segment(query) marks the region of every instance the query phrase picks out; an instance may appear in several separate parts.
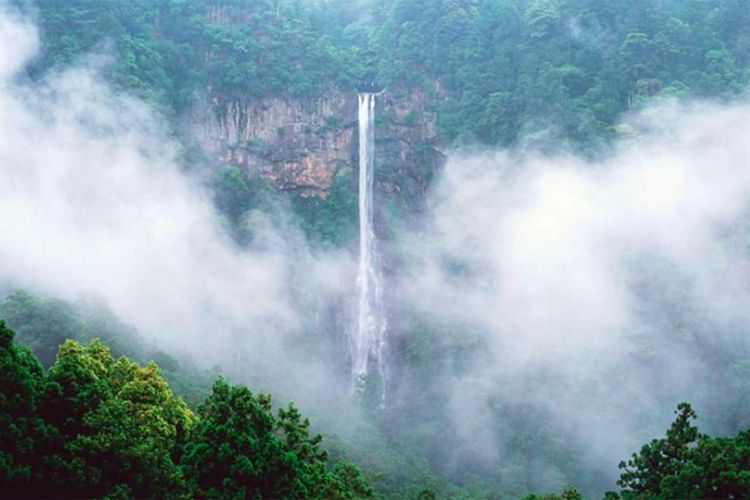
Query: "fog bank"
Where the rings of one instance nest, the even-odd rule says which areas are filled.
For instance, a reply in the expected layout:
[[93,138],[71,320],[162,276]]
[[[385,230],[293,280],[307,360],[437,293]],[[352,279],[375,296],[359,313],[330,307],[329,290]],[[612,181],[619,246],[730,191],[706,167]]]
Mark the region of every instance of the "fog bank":
[[[347,254],[312,255],[299,231],[285,219],[273,220],[261,212],[247,214],[254,236],[252,247],[239,249],[224,229],[208,193],[181,170],[178,164],[179,145],[170,135],[163,119],[143,102],[112,90],[99,74],[109,62],[106,55],[92,54],[68,69],[47,75],[42,82],[30,83],[23,76],[23,67],[37,54],[38,38],[34,24],[9,12],[0,13],[0,257],[0,282],[50,296],[71,299],[84,292],[102,296],[118,315],[137,326],[144,336],[173,351],[192,353],[203,365],[222,364],[237,372],[265,373],[272,379],[288,379],[287,384],[316,385],[336,370],[320,368],[321,360],[307,359],[288,345],[321,333],[327,325],[314,323],[353,281]],[[287,364],[296,366],[291,376],[285,374]]]
[[[506,152],[473,156],[453,154],[431,197],[431,210],[426,231],[402,243],[410,271],[397,284],[404,292],[400,300],[415,305],[425,319],[463,333],[462,342],[478,341],[482,351],[452,378],[451,389],[455,423],[471,453],[500,468],[507,464],[506,445],[516,436],[498,415],[507,407],[537,412],[567,446],[580,451],[593,466],[613,476],[616,465],[648,439],[663,434],[679,401],[696,403],[703,427],[726,433],[748,425],[746,369],[742,363],[750,351],[750,270],[747,223],[750,194],[750,105],[727,106],[669,101],[629,117],[621,130],[630,132],[608,159],[595,163],[571,156],[547,156]],[[539,477],[551,486],[563,478],[539,459]]]

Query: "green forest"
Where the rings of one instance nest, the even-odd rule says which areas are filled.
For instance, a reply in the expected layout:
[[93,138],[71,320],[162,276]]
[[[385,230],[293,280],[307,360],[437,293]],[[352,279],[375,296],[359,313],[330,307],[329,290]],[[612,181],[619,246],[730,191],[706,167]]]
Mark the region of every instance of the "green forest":
[[431,96],[444,140],[454,144],[512,145],[522,141],[537,147],[591,149],[616,136],[618,117],[658,97],[698,96],[725,99],[745,92],[749,81],[750,43],[750,13],[744,0],[679,0],[614,2],[606,0],[362,0],[350,2],[294,0],[74,0],[68,1],[38,0],[37,9],[44,50],[29,72],[36,78],[91,51],[110,47],[117,56],[109,75],[122,89],[150,98],[176,114],[205,89],[225,102],[272,95],[309,96],[325,94],[334,88],[353,91],[358,82],[374,80],[394,91],[420,87]]
[[29,349],[14,343],[14,332],[0,322],[4,378],[0,413],[3,427],[0,494],[6,497],[106,498],[369,498],[373,493],[356,467],[342,461],[328,468],[326,452],[320,449],[321,436],[309,436],[309,423],[292,404],[274,414],[270,395],[255,394],[243,386],[231,386],[222,378],[217,379],[205,400],[192,411],[182,399],[174,394],[153,361],[143,367],[124,356],[115,359],[108,348],[97,339],[85,345],[70,339],[61,345],[54,363],[46,371]]
[[[144,355],[172,368],[164,373],[153,360],[142,365],[124,355],[117,355],[95,335],[117,334],[120,352],[127,352],[137,359],[148,351],[135,336],[125,334],[113,314],[100,308],[93,317],[62,301],[43,301],[22,291],[5,298],[0,311],[22,333],[17,342],[15,331],[0,321],[0,367],[5,378],[0,393],[0,424],[4,430],[0,450],[0,495],[5,498],[318,498],[344,499],[381,497],[404,498],[393,485],[378,492],[371,483],[383,483],[345,460],[331,461],[321,435],[310,435],[310,422],[292,405],[275,409],[270,395],[252,392],[243,385],[231,385],[220,376],[210,385],[207,373],[180,364],[161,352]],[[750,428],[733,437],[713,437],[700,433],[694,423],[697,415],[688,403],[681,403],[665,437],[654,439],[620,464],[619,493],[607,492],[605,499],[690,498],[744,498],[750,489]],[[576,500],[584,497],[572,486],[557,494],[524,496],[524,500]],[[69,337],[59,347],[56,356],[43,366],[33,351],[46,354],[60,337]],[[438,498],[433,490],[425,486],[413,498],[424,499]],[[450,497],[473,498],[479,491],[455,489]],[[503,498],[502,492],[482,491],[482,498]]]
[[[454,246],[413,271],[410,250],[445,243],[418,231],[440,225],[440,173],[417,163],[407,172],[376,171],[376,195],[387,201],[374,209],[387,283],[435,279],[435,294],[423,300],[445,301],[446,316],[408,301],[410,289],[387,294],[390,372],[353,381],[355,397],[349,399],[346,326],[353,322],[348,307],[352,291],[329,295],[357,266],[345,260],[358,251],[357,171],[337,170],[324,197],[276,190],[268,179],[209,156],[184,132],[185,115],[208,101],[219,115],[234,104],[278,98],[305,104],[329,95],[355,95],[364,81],[395,98],[416,94],[425,111],[434,114],[437,148],[461,155],[499,152],[514,157],[577,158],[593,170],[643,134],[626,119],[668,102],[729,106],[747,101],[750,87],[750,3],[747,0],[0,0],[0,36],[6,9],[23,13],[38,30],[39,48],[19,75],[0,81],[0,108],[6,85],[42,90],[46,98],[63,88],[47,86],[73,67],[99,75],[117,98],[141,101],[162,120],[180,174],[195,182],[203,196],[194,198],[216,212],[217,225],[227,233],[225,257],[265,252],[257,267],[272,269],[278,261],[299,260],[285,271],[280,291],[264,282],[264,274],[247,278],[262,303],[273,301],[273,292],[294,296],[273,312],[289,322],[260,321],[252,326],[280,339],[241,344],[244,331],[231,321],[197,325],[201,347],[159,342],[161,334],[179,339],[184,323],[169,324],[169,333],[141,327],[141,318],[124,315],[82,279],[79,299],[55,290],[71,288],[61,276],[41,276],[36,268],[6,269],[0,261],[0,498],[750,499],[750,348],[743,281],[750,264],[728,271],[727,293],[709,305],[692,296],[694,280],[701,293],[721,295],[705,275],[725,277],[723,264],[750,252],[746,239],[750,206],[737,210],[737,219],[704,217],[697,209],[664,209],[698,219],[709,243],[696,246],[697,278],[670,261],[666,246],[688,251],[696,238],[661,239],[656,229],[643,238],[658,248],[654,261],[639,261],[645,251],[627,238],[599,239],[581,254],[595,262],[602,248],[625,247],[596,279],[625,282],[637,298],[627,302],[638,318],[635,341],[616,345],[612,359],[585,359],[611,380],[592,380],[551,340],[540,367],[524,349],[518,364],[491,371],[497,353],[512,349],[491,343],[486,332],[496,326],[463,316],[472,316],[473,306],[512,315],[492,300],[491,260],[471,257],[485,241],[452,226],[447,242]],[[219,280],[230,281],[207,253],[207,267],[190,269],[207,293],[246,308],[246,298],[223,289]],[[76,215],[86,231],[80,248],[50,244],[46,259],[79,251],[93,232],[86,216]],[[527,306],[542,318],[549,295],[566,294],[563,286],[512,305]],[[212,304],[174,309],[186,317],[216,318],[223,309]],[[567,322],[579,309],[562,307],[561,319],[549,328],[550,339],[566,335]],[[399,174],[425,187],[415,194],[395,182],[385,188],[377,184]],[[0,139],[0,182],[14,168],[7,145]],[[494,184],[464,194],[462,206],[484,199]],[[625,226],[635,234],[640,222],[607,217],[601,226]],[[213,339],[237,339],[219,361]],[[490,249],[513,236],[509,229],[488,236]],[[502,275],[520,289],[527,278],[503,267]],[[647,196],[633,204],[639,207],[667,206],[671,192],[652,204]],[[719,259],[700,263],[704,249],[725,248]],[[576,295],[587,317],[598,318],[598,311]],[[1,235],[0,239],[22,238],[31,227]],[[714,191],[698,191],[693,205],[700,206]],[[577,397],[590,405],[554,408]],[[458,293],[443,296],[441,275]],[[636,182],[626,188],[641,195],[649,186]],[[410,111],[401,126],[412,128],[418,117]],[[164,301],[179,301],[179,281]],[[79,196],[59,174],[66,196]],[[450,298],[467,295],[466,312]],[[475,218],[490,227],[497,213]],[[731,180],[720,186],[734,200]],[[326,387],[332,372],[342,386]],[[560,183],[576,196],[581,186]],[[159,314],[146,307],[146,324]],[[743,156],[717,162],[748,163]],[[560,268],[574,268],[580,261],[564,261]],[[394,118],[376,116],[376,127]],[[554,223],[543,225],[553,235],[559,231]],[[132,217],[140,225],[153,215]],[[600,422],[622,422],[612,430]]]

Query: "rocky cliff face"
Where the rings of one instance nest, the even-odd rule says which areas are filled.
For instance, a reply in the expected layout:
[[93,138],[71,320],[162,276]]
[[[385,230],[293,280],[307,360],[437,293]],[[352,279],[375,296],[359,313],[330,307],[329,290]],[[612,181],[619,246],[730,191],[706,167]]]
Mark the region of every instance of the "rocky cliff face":
[[375,157],[376,169],[375,178],[380,190],[414,208],[418,205],[408,202],[422,200],[435,173],[444,163],[445,156],[437,134],[437,114],[429,108],[429,100],[421,90],[413,90],[406,92],[383,92],[376,102],[376,148]]
[[[268,98],[256,100],[226,99],[216,97],[194,108],[187,119],[187,133],[215,160],[241,167],[250,174],[265,177],[279,190],[293,190],[304,196],[326,196],[335,175],[357,170],[358,156],[357,112],[357,94],[332,91],[326,97],[301,99],[283,98]],[[424,95],[415,91],[403,94],[382,93],[376,102],[376,179],[379,189],[397,197],[424,194],[432,173],[442,165],[443,156],[437,140],[435,115],[426,108]]]

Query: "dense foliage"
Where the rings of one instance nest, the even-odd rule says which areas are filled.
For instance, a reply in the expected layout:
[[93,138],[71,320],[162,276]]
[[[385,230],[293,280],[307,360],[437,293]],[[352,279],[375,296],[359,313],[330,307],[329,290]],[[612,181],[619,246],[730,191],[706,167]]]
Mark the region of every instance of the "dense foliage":
[[479,142],[508,145],[522,139],[540,147],[554,147],[554,141],[562,140],[586,146],[615,132],[612,126],[623,112],[659,95],[723,96],[741,92],[748,81],[748,48],[750,44],[750,12],[745,1],[633,1],[624,5],[606,0],[493,0],[471,1],[396,0],[390,5],[389,16],[377,35],[383,57],[380,62],[382,78],[390,84],[404,83],[432,86],[433,80],[440,83],[448,98],[440,101],[440,126],[448,138],[464,143]]
[[0,368],[2,375],[2,386],[0,390],[0,471],[0,491],[4,495],[20,491],[32,481],[32,464],[35,458],[36,439],[44,433],[44,423],[37,414],[38,405],[43,386],[43,374],[42,367],[27,348],[13,343],[14,333],[0,320]]
[[[321,436],[311,436],[308,422],[292,404],[274,414],[271,397],[218,379],[195,413],[172,391],[155,363],[140,365],[123,356],[116,359],[98,338],[84,343],[65,339],[47,372],[27,347],[15,343],[15,333],[0,321],[0,367],[4,376],[0,394],[0,426],[5,430],[0,437],[0,497],[118,497],[285,498],[365,498],[375,495],[357,467],[344,460],[337,449],[335,465],[321,446]],[[626,461],[621,462],[620,493],[607,493],[607,499],[688,498],[742,498],[750,494],[750,430],[741,431],[736,437],[713,437],[700,433],[692,422],[697,417],[691,406],[683,402],[664,438],[654,439]],[[494,498],[499,490],[489,485],[460,488],[442,484],[409,453],[409,443],[393,444],[384,452],[372,440],[366,457],[353,455],[369,471],[389,474],[375,480],[385,498],[438,498],[437,490],[453,498]],[[47,310],[36,310],[36,324],[49,324],[49,331],[26,329],[28,337],[42,353],[61,337],[53,332],[61,307],[76,317],[78,309],[63,301],[47,301]],[[43,307],[45,301],[18,291],[4,301],[4,311],[13,311],[19,324],[24,303]],[[525,446],[554,446],[551,441],[535,440],[523,445],[523,424],[515,424],[519,440],[513,462],[523,462]],[[584,497],[572,486],[559,494],[531,495],[526,499],[576,500]],[[385,453],[395,467],[384,470],[378,454]],[[410,428],[413,440],[426,431],[418,426]],[[526,414],[540,430],[545,420]],[[444,438],[449,440],[449,427],[444,427]],[[559,462],[567,460],[561,449]],[[35,324],[27,314],[26,325]]]
[[[417,94],[428,112],[434,112],[439,139],[444,145],[526,147],[544,150],[573,150],[595,155],[615,139],[628,136],[633,129],[620,124],[624,114],[663,96],[695,96],[722,99],[743,94],[750,79],[750,10],[744,0],[636,1],[620,6],[608,0],[359,0],[354,2],[314,0],[38,0],[37,13],[42,41],[41,53],[28,72],[33,79],[82,59],[92,60],[117,87],[160,105],[176,132],[184,113],[209,102],[216,116],[240,122],[248,119],[243,110],[248,103],[273,96],[305,100],[355,90],[359,82],[380,81],[396,99]],[[352,242],[355,213],[351,197],[355,185],[341,175],[331,190],[336,196],[324,198],[292,196],[292,204],[308,237],[324,244],[342,245]],[[239,242],[249,241],[242,219],[248,208],[268,203],[256,180],[228,168],[214,179],[218,202]],[[399,220],[399,208],[416,195],[404,189],[388,212],[389,227]],[[431,165],[440,162],[421,158],[417,146],[412,174],[429,182],[433,171],[417,172],[420,164]],[[386,164],[381,165],[381,182],[391,182]],[[106,53],[105,64],[91,54]],[[402,191],[407,182],[396,182]]]
[[37,487],[44,477],[43,491],[52,496],[91,497],[116,496],[165,498],[175,496],[182,490],[181,472],[173,456],[176,446],[187,434],[194,418],[184,402],[173,394],[153,362],[143,368],[124,357],[115,360],[105,346],[96,340],[86,346],[68,339],[60,348],[57,358],[44,379],[44,388],[39,407],[39,414],[48,426],[48,435],[41,441],[37,456],[42,462],[37,471],[39,475],[32,487]]
[[44,367],[48,368],[55,362],[58,346],[68,339],[86,343],[96,338],[104,343],[118,356],[124,355],[140,363],[145,363],[150,360],[157,362],[163,375],[173,388],[191,404],[202,400],[210,389],[210,380],[213,375],[197,368],[191,360],[178,359],[151,345],[142,338],[133,326],[125,323],[112,313],[108,306],[95,298],[82,297],[74,303],[56,299],[43,299],[24,291],[15,291],[0,300],[0,315],[17,334],[19,341],[30,348],[34,355]]
[[326,469],[327,453],[319,448],[321,437],[308,435],[309,423],[294,406],[279,410],[278,417],[273,416],[270,396],[261,394],[255,397],[245,386],[230,387],[223,379],[214,384],[212,395],[197,409],[200,419],[192,433],[192,438],[184,447],[185,476],[193,493],[200,498],[363,498],[371,496],[371,489],[362,479],[357,469],[346,463],[338,463],[331,473]]
[[676,411],[677,417],[669,429],[665,438],[655,439],[646,445],[628,461],[619,463],[623,471],[618,483],[623,489],[621,497],[625,499],[638,498],[667,498],[694,499],[717,498],[746,498],[750,493],[750,430],[741,431],[736,438],[721,437],[716,438],[701,434],[691,422],[697,416],[689,404],[681,403]]
[[321,95],[334,89],[353,90],[359,80],[379,80],[393,92],[416,87],[427,91],[443,136],[449,142],[510,145],[521,141],[540,147],[589,147],[617,134],[616,123],[622,113],[658,96],[731,96],[742,92],[750,79],[750,10],[744,0],[697,0],[633,1],[624,6],[607,0],[380,0],[349,2],[294,0],[73,0],[67,1],[39,0],[38,5],[44,49],[32,72],[35,76],[109,44],[117,58],[109,73],[120,86],[181,110],[208,90],[220,112],[239,102],[272,95],[299,97]]
[[96,339],[87,345],[69,339],[61,345],[56,360],[46,374],[28,350],[14,342],[14,333],[0,320],[0,366],[3,370],[3,383],[0,387],[0,424],[4,430],[0,439],[0,497],[109,498],[368,498],[373,492],[355,467],[342,461],[329,469],[327,453],[320,449],[321,437],[309,435],[309,424],[292,405],[274,415],[269,395],[254,395],[244,386],[231,387],[222,379],[217,380],[211,394],[194,415],[182,399],[174,395],[154,362],[141,366],[124,357],[113,358],[108,348]]

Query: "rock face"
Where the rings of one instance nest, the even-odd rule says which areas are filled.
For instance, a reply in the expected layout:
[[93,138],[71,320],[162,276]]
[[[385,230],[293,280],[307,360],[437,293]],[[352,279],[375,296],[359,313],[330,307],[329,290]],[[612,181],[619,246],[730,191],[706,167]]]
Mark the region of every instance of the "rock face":
[[[251,100],[214,98],[194,108],[187,118],[187,132],[213,160],[242,167],[251,175],[258,175],[270,180],[277,189],[298,191],[301,196],[326,196],[335,175],[357,170],[358,156],[357,112],[357,94],[333,90],[325,97],[297,99],[277,97]],[[433,172],[442,165],[443,157],[437,142],[435,115],[426,109],[424,96],[418,91],[402,94],[382,93],[376,101],[376,177],[379,189],[396,196],[400,193],[414,195],[424,191]]]
[[[429,109],[428,102],[432,102],[419,89],[406,92],[383,92],[376,102],[376,130],[375,135],[376,145],[375,156],[376,182],[386,196],[402,200],[414,210],[425,195],[430,182],[436,171],[443,165],[445,158],[437,133],[437,114]],[[409,200],[418,202],[411,204]]]

